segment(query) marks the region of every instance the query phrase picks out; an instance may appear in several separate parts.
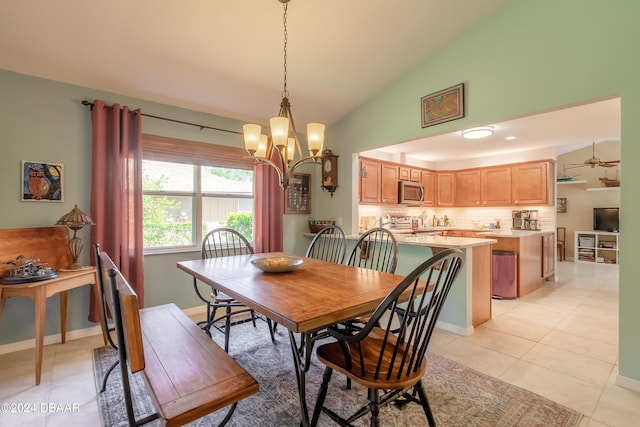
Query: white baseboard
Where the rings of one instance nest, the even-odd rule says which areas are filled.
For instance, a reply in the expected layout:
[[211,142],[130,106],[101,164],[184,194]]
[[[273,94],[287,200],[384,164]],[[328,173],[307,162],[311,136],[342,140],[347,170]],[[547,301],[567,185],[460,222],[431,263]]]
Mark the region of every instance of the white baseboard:
[[[5,354],[23,350],[35,348],[35,338],[27,340],[0,345],[0,354]],[[97,325],[87,328],[74,330],[66,332],[66,340],[68,341],[101,334],[101,327]],[[202,313],[206,313],[206,307],[203,305],[182,310],[188,316],[198,315]],[[44,345],[56,344],[61,342],[61,338],[59,333],[51,335],[44,336]]]
[[206,314],[206,306],[204,305],[199,305],[201,306],[197,306],[182,310],[187,316],[192,316],[202,314]]
[[[26,340],[2,345],[0,345],[0,354],[4,354],[23,350],[35,348],[35,338]],[[66,341],[88,337],[101,334],[101,327],[98,325],[93,327],[82,329],[73,330],[66,333]],[[48,335],[44,337],[44,345],[56,344],[61,342],[61,338],[59,333],[52,335]]]
[[627,377],[622,376],[618,374],[615,381],[615,384],[626,389],[628,389],[635,392],[640,392],[640,380],[638,380]]
[[470,336],[474,334],[474,327],[470,326],[466,328],[455,325],[447,322],[437,321],[436,326],[438,328],[448,332],[463,336]]

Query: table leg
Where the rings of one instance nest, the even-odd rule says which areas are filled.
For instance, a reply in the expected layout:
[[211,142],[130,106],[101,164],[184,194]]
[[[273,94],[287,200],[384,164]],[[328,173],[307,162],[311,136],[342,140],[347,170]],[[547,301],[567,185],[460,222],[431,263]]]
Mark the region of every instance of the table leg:
[[289,332],[289,336],[296,373],[296,377],[299,393],[302,420],[300,425],[309,426],[309,422],[308,409],[306,403],[306,374],[311,364],[311,357],[315,342],[327,336],[326,331],[313,331],[315,332],[303,333],[300,334],[300,341],[299,345],[296,341],[294,333]]
[[46,312],[46,304],[45,287],[41,286],[36,290],[34,299],[35,303],[35,341],[36,359],[35,363],[36,373],[36,385],[39,385],[41,380],[41,376],[43,353],[43,347]]
[[289,331],[289,335],[295,369],[298,388],[301,412],[301,425],[305,427],[309,426],[309,417],[306,402],[306,371],[308,367],[305,362],[306,358],[306,354],[301,354],[300,349],[303,353],[306,347],[303,342],[307,341],[305,333],[301,334],[301,345],[299,350],[299,348],[293,332]]
[[66,341],[66,331],[67,315],[67,311],[68,291],[63,291],[59,293],[60,303],[60,318],[61,338],[61,342],[63,345]]

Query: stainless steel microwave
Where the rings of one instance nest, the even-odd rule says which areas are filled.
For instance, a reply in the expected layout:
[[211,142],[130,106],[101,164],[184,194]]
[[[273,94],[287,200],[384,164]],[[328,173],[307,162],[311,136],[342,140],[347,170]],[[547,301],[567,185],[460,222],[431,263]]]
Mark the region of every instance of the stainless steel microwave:
[[424,188],[422,184],[416,182],[404,181],[399,181],[398,186],[398,203],[404,205],[421,205],[424,200]]

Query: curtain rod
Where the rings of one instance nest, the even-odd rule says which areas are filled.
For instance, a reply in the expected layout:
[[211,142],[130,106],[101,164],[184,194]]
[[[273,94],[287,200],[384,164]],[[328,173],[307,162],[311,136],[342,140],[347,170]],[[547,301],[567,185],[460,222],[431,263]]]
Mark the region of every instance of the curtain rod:
[[[183,121],[164,117],[158,116],[143,113],[139,113],[143,116],[152,118],[162,120],[193,126],[201,128],[199,130],[208,129],[236,134],[242,135],[242,132],[219,128],[193,123]],[[91,109],[93,109],[94,105],[93,103],[89,101],[83,100],[81,103],[86,106],[90,106]]]

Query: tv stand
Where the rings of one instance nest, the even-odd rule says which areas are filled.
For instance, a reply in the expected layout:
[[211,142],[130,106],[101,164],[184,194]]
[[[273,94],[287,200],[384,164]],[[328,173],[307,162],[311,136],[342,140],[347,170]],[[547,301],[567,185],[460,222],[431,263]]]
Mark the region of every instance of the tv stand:
[[574,258],[574,262],[598,263],[618,265],[619,263],[619,232],[587,231],[576,231],[574,245],[575,251]]

